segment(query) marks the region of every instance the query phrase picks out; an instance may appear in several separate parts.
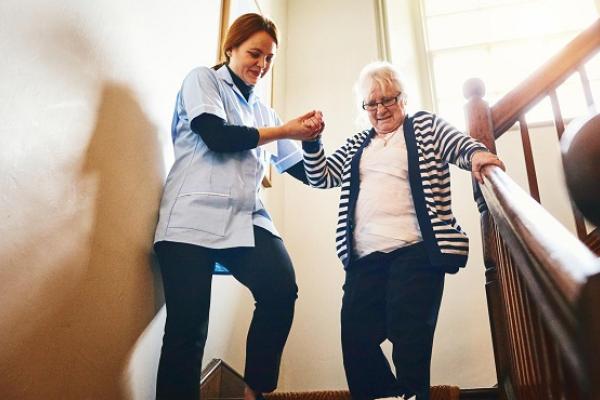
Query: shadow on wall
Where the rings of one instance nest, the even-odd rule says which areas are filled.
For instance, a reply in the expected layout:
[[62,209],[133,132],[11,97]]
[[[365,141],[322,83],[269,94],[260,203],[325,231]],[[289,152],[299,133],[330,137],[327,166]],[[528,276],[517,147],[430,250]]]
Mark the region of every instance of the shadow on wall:
[[[2,362],[0,368],[0,391],[3,399],[124,399],[130,396],[122,386],[123,375],[133,346],[162,303],[160,285],[151,255],[152,238],[162,187],[162,155],[154,126],[149,122],[132,92],[126,86],[107,81],[102,88],[95,126],[84,156],[83,167],[77,180],[96,182],[89,201],[93,212],[91,231],[86,235],[65,235],[66,240],[82,241],[77,246],[86,248],[87,258],[80,253],[51,267],[60,273],[28,276],[25,264],[19,278],[45,280],[38,284],[45,290],[23,296],[18,315],[7,316],[18,328],[21,323],[28,325],[28,329],[2,333]],[[69,231],[69,226],[56,227],[56,236]],[[27,243],[27,245],[44,247],[44,243]],[[47,253],[52,255],[53,248],[46,248]],[[74,278],[68,272],[75,272],[78,277]],[[74,227],[79,221],[72,220]]]
[[119,337],[99,335],[97,344],[117,350],[111,360],[106,360],[107,383],[114,384],[121,381],[133,346],[162,304],[162,288],[156,262],[151,252],[151,248],[160,196],[162,192],[161,153],[154,128],[146,118],[134,96],[127,88],[115,83],[109,83],[104,87],[95,130],[87,152],[83,173],[96,175],[98,179],[94,233],[91,239],[90,288],[104,301],[91,303],[96,317],[102,319],[98,332],[108,332],[116,327],[120,333]]

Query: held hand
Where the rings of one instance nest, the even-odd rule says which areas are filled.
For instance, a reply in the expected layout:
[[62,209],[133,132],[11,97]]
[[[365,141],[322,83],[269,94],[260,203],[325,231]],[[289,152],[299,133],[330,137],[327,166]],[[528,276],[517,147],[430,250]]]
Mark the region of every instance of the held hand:
[[320,136],[324,129],[325,125],[322,112],[317,110],[313,116],[304,120],[303,123],[308,127],[314,131],[318,136]]
[[479,184],[484,184],[483,178],[481,174],[481,169],[486,165],[495,165],[499,167],[504,171],[506,170],[504,163],[494,154],[490,152],[484,151],[476,151],[471,158],[471,170],[475,178]]
[[314,110],[287,122],[284,126],[287,132],[286,137],[291,139],[307,141],[314,140],[318,137],[324,128],[324,124],[321,112]]

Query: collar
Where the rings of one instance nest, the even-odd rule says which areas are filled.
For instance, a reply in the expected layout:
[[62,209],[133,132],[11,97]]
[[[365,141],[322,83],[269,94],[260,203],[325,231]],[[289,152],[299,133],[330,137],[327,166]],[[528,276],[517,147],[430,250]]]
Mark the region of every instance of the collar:
[[227,67],[235,85],[239,88],[245,98],[249,99],[250,94],[253,92],[254,88],[255,87],[247,84],[228,67]]
[[[227,66],[225,64],[216,70],[216,75],[223,81],[233,89],[240,98],[244,101],[246,101],[243,95],[239,89],[235,84]],[[259,97],[255,94],[255,90],[253,90],[249,97],[248,102],[247,100],[248,105],[252,105],[258,101]]]

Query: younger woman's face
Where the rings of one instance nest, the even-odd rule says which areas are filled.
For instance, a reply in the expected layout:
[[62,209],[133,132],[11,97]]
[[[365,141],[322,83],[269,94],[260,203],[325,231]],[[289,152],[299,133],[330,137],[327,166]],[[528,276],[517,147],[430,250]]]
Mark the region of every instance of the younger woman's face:
[[230,50],[230,59],[229,66],[247,85],[256,85],[259,80],[269,71],[276,51],[276,44],[272,37],[265,31],[259,31],[251,36],[239,46]]

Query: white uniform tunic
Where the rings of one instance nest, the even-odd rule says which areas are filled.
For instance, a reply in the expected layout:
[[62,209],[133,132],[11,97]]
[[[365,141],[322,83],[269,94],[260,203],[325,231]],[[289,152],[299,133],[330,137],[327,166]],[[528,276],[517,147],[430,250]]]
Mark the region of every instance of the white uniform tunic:
[[210,150],[199,135],[191,130],[190,123],[196,117],[204,113],[212,114],[224,120],[231,125],[242,125],[259,128],[280,125],[281,121],[273,110],[265,105],[252,93],[247,101],[235,85],[227,68],[223,66],[216,71],[205,67],[193,69],[185,79],[178,95],[172,126],[172,134],[175,156],[175,161],[167,178],[160,207],[158,223],[155,234],[155,242],[164,240],[188,243],[210,248],[254,247],[253,224],[278,235],[269,215],[265,209],[259,195],[262,179],[269,161],[281,172],[302,160],[302,153],[292,140],[281,140],[271,147],[274,151],[268,152],[263,146],[250,150],[228,153],[221,153]]

